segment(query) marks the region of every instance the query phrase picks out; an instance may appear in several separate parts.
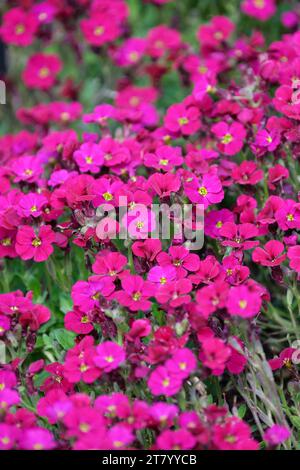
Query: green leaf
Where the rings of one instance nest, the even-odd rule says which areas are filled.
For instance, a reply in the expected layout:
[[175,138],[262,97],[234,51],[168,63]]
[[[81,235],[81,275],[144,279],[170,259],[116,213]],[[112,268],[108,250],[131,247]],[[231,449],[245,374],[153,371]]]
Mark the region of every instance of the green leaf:
[[68,350],[74,346],[74,340],[76,335],[72,332],[66,330],[62,328],[58,329],[57,329],[52,332],[51,333],[51,337],[53,333],[53,335],[57,341],[62,347],[64,350]]

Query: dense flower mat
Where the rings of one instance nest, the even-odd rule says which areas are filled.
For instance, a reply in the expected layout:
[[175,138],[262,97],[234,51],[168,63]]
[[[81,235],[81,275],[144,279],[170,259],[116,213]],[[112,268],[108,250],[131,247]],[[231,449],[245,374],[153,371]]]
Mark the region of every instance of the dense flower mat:
[[[1,105],[0,172],[0,360],[0,449],[231,449],[298,448],[300,428],[300,392],[298,363],[300,298],[297,283],[300,270],[300,186],[299,182],[300,124],[300,4],[291,1],[253,0],[214,2],[203,0],[43,0],[3,1],[0,37],[5,45],[8,70],[2,65],[7,104]],[[204,205],[204,246],[192,252],[187,238],[146,238],[153,203]],[[108,203],[119,213],[125,196],[128,213],[123,223],[138,230],[130,240],[103,236],[99,208]],[[147,207],[146,215],[137,220],[132,213],[139,203]]]

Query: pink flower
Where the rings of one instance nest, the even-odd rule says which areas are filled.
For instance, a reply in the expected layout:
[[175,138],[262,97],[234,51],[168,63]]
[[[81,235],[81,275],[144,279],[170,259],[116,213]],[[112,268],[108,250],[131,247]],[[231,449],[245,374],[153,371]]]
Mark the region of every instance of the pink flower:
[[132,430],[127,426],[123,424],[116,424],[110,428],[108,432],[107,437],[113,450],[119,450],[124,449],[130,445],[135,439],[135,437],[133,434]]
[[129,38],[120,46],[116,53],[115,58],[117,63],[121,66],[131,66],[136,64],[140,61],[144,54],[147,46],[147,41],[142,38]]
[[211,314],[220,309],[224,308],[226,304],[228,294],[229,286],[226,282],[220,281],[221,282],[216,282],[197,291],[196,295],[197,305],[197,311],[201,313],[204,318],[208,318]]
[[81,145],[79,150],[74,152],[74,159],[79,167],[80,171],[84,173],[87,172],[98,173],[100,169],[104,162],[104,154],[101,148],[96,144],[89,142]]
[[102,297],[109,297],[115,289],[113,282],[110,278],[102,278],[102,279],[97,276],[92,276],[94,277],[90,277],[88,281],[78,281],[73,285],[71,294],[74,305],[80,307],[83,311],[87,311],[99,305],[99,300]]
[[201,45],[210,47],[215,48],[219,46],[229,38],[235,28],[234,24],[227,17],[223,16],[213,16],[211,23],[204,25],[200,26],[197,35],[199,41]]
[[168,303],[170,306],[175,308],[180,306],[189,302],[191,298],[189,294],[192,290],[192,284],[190,280],[186,279],[180,279],[180,280],[165,284],[161,285],[158,291],[156,292],[155,297],[160,304]]
[[148,299],[154,295],[156,291],[155,286],[151,282],[142,280],[142,277],[135,275],[129,275],[121,280],[122,290],[115,293],[114,295],[120,304],[128,308],[133,311],[139,311],[137,310],[148,311],[151,307],[151,303]]
[[227,155],[234,155],[238,153],[242,149],[246,135],[246,131],[244,127],[239,123],[235,122],[230,125],[223,121],[212,126],[212,131],[216,136],[219,140],[218,149],[223,153]]
[[160,252],[157,257],[157,261],[160,266],[164,267],[171,266],[175,267],[177,274],[179,278],[187,276],[187,271],[191,271],[193,272],[198,270],[200,265],[200,261],[198,255],[189,252],[189,250],[182,246],[171,246],[168,253]]
[[184,186],[185,192],[191,202],[203,204],[206,209],[210,205],[218,203],[222,201],[224,197],[224,193],[221,182],[217,175],[211,174],[205,174],[201,179],[194,178],[190,181],[185,182]]
[[165,25],[160,25],[155,27],[150,30],[147,36],[147,52],[151,57],[155,58],[159,58],[165,55],[169,52],[176,50],[180,47],[181,43],[181,37],[179,32],[175,29],[170,28]]
[[286,258],[286,254],[281,254],[284,250],[284,244],[276,240],[272,240],[267,242],[264,248],[257,247],[252,253],[252,257],[253,261],[264,266],[268,266],[271,267],[280,265]]
[[181,154],[181,147],[159,146],[155,152],[155,154],[151,153],[145,153],[144,160],[145,166],[153,168],[162,170],[166,172],[172,170],[176,166],[180,166],[183,162],[183,158]]
[[253,224],[248,223],[237,225],[231,222],[226,222],[221,228],[219,234],[227,240],[222,241],[222,246],[230,246],[242,250],[247,250],[259,245],[259,241],[250,241],[249,239],[256,237],[258,235],[258,231],[257,227]]
[[240,286],[232,287],[229,292],[227,303],[227,309],[230,315],[236,315],[245,318],[250,318],[258,314],[260,310],[261,306],[261,297],[256,293],[252,291],[245,285]]
[[53,251],[53,244],[55,240],[55,235],[50,226],[48,225],[42,225],[36,233],[33,228],[29,226],[22,226],[18,231],[16,241],[16,252],[22,259],[27,260],[33,258],[35,262],[40,262],[44,261],[49,258]]
[[24,195],[20,198],[17,211],[20,216],[25,217],[29,217],[31,216],[35,218],[40,216],[43,212],[43,208],[48,202],[47,198],[41,194],[35,193],[29,193]]
[[232,178],[237,182],[242,185],[255,185],[264,178],[264,174],[263,170],[259,169],[258,168],[255,162],[251,161],[243,161],[240,165],[235,167],[232,172]]
[[8,318],[5,316],[0,314],[0,337],[4,335],[6,331],[8,331],[10,328],[11,323],[10,322],[9,318]]
[[169,450],[188,450],[193,448],[196,444],[196,439],[188,430],[182,429],[175,430],[165,430],[158,436],[156,444],[158,449]]
[[28,61],[25,69],[22,75],[25,85],[31,88],[35,89],[47,90],[54,86],[58,73],[61,71],[62,65],[61,61],[57,55],[53,54],[48,54],[38,53],[31,56]]
[[275,214],[275,218],[280,228],[285,231],[291,229],[300,229],[300,203],[296,203],[294,200],[288,199],[276,210]]
[[148,382],[148,386],[152,394],[156,396],[161,395],[168,396],[172,396],[179,392],[182,386],[182,380],[179,376],[174,375],[164,366],[159,366],[151,373]]
[[175,267],[171,266],[167,266],[163,267],[159,266],[154,266],[156,267],[151,268],[148,273],[147,280],[151,282],[156,283],[160,286],[173,281],[176,279],[176,271]]
[[183,135],[190,135],[194,134],[199,130],[201,125],[200,118],[200,114],[198,108],[193,106],[187,107],[183,104],[174,104],[168,108],[167,113],[164,120],[164,124],[167,130],[171,131],[173,133],[180,133]]
[[81,29],[83,34],[86,41],[93,46],[101,46],[106,43],[115,40],[120,34],[120,28],[117,22],[113,16],[104,15],[99,13],[95,14],[90,18],[85,19],[81,21]]
[[168,360],[165,365],[171,373],[176,375],[182,379],[186,379],[196,368],[197,364],[196,358],[190,349],[186,348],[177,351],[172,355],[171,359]]
[[258,131],[256,135],[255,144],[256,144],[261,147],[264,147],[270,152],[274,151],[278,146],[280,143],[280,134],[275,130],[268,131],[264,129]]
[[73,311],[68,312],[65,316],[64,321],[64,325],[66,330],[72,331],[78,334],[87,334],[93,331],[94,327],[92,322],[93,320],[93,315],[90,314],[90,312],[87,313],[75,308]]
[[18,46],[25,47],[30,45],[33,41],[38,28],[39,24],[35,16],[30,12],[26,11],[21,8],[10,8],[3,16],[3,21],[2,25],[0,29],[0,35],[5,43],[12,44]]
[[126,356],[123,348],[116,343],[110,341],[106,341],[96,346],[96,354],[94,357],[94,361],[95,365],[105,372],[109,372],[119,367],[121,363],[125,360]]
[[15,245],[16,231],[12,231],[4,229],[5,228],[0,227],[0,258],[5,257],[16,258],[17,254],[15,250]]
[[236,417],[228,417],[224,423],[215,425],[213,431],[213,441],[218,450],[258,450],[258,442],[251,438],[251,431],[249,426],[244,422],[240,419]]
[[124,268],[127,264],[127,258],[119,252],[109,252],[107,253],[99,253],[96,257],[95,261],[92,267],[94,273],[103,276],[109,276],[113,282],[116,278],[121,277],[124,270]]
[[241,6],[241,9],[245,14],[261,21],[266,21],[274,15],[276,11],[276,6],[274,0],[244,0]]
[[294,270],[298,273],[300,273],[300,245],[295,245],[297,246],[293,246],[288,249],[287,257],[290,259],[290,268]]
[[205,215],[205,224],[204,226],[205,234],[213,238],[221,238],[220,230],[226,222],[234,222],[234,218],[233,214],[230,210],[226,209],[222,209],[220,210],[212,210]]
[[288,347],[283,350],[282,350],[279,356],[272,359],[268,361],[270,366],[273,371],[286,367],[288,369],[292,368],[292,359],[294,352],[295,354],[296,349]]
[[32,428],[24,431],[20,440],[20,448],[27,450],[49,450],[55,448],[55,444],[53,436],[47,429],[40,428],[36,427],[37,428]]
[[14,448],[17,440],[19,436],[19,430],[14,426],[4,423],[0,423],[0,450],[9,450]]
[[172,192],[178,192],[180,188],[181,184],[179,177],[175,174],[169,173],[161,174],[163,173],[155,173],[151,175],[148,181],[149,188],[151,188],[159,197],[163,198],[171,195]]
[[268,176],[268,185],[269,189],[274,190],[276,189],[276,185],[284,180],[284,179],[289,178],[289,170],[283,166],[277,163],[274,167],[269,169]]
[[289,429],[285,426],[275,424],[268,428],[267,430],[264,434],[264,440],[271,446],[276,446],[282,443],[290,437],[291,433]]
[[204,363],[202,364],[212,370],[213,375],[220,375],[224,371],[225,365],[231,354],[230,348],[226,346],[222,340],[217,338],[207,338],[202,343],[202,350],[199,354],[199,359]]

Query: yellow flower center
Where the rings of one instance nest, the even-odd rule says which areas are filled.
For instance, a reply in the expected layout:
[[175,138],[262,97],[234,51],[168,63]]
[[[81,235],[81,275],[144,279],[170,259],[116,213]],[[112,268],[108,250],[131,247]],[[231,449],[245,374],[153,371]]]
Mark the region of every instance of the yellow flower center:
[[180,126],[182,126],[188,124],[189,121],[187,117],[182,117],[178,119],[178,122]]
[[240,300],[239,302],[239,306],[241,309],[245,309],[247,306],[247,301],[245,300]]
[[87,315],[83,315],[85,316],[82,316],[81,321],[81,323],[85,323],[84,324],[89,322],[89,319]]
[[260,9],[264,8],[265,4],[265,0],[254,0],[254,3],[255,7]]
[[109,201],[113,199],[113,195],[111,193],[107,192],[106,192],[102,194],[103,198],[107,201]]
[[40,69],[39,73],[39,77],[42,78],[47,78],[49,76],[50,72],[48,68],[46,67],[44,67]]
[[129,58],[131,62],[137,62],[139,58],[139,54],[135,51],[134,51],[129,54]]
[[100,36],[104,33],[104,29],[105,30],[103,26],[97,26],[94,30],[94,35],[96,36]]
[[222,32],[220,31],[216,31],[214,35],[215,39],[220,40],[224,39],[222,38],[224,37]]
[[41,238],[36,237],[38,238],[33,239],[32,244],[34,247],[39,247],[42,243],[40,239]]
[[231,134],[229,133],[228,133],[224,135],[221,141],[222,143],[226,145],[232,142],[233,138]]
[[293,214],[288,214],[287,217],[288,222],[289,221],[293,221],[294,219],[294,218]]
[[11,246],[12,242],[10,238],[5,238],[1,240],[1,244],[4,246]]
[[138,229],[139,228],[140,229],[144,227],[144,222],[140,221],[138,221],[136,225]]
[[25,26],[22,24],[18,24],[15,29],[15,33],[18,35],[20,35],[24,33],[25,31]]
[[132,297],[133,300],[135,301],[139,301],[141,297],[141,292],[135,292]]
[[170,383],[170,380],[167,378],[163,380],[162,383],[163,387],[168,387]]
[[167,164],[168,166],[169,160],[165,159],[162,159],[159,161],[160,165],[166,166]]
[[112,356],[106,356],[105,359],[106,362],[111,363],[114,361],[114,357]]
[[25,175],[30,176],[33,174],[33,170],[29,169],[26,169],[24,172]]
[[30,210],[30,212],[36,212],[37,210],[37,206],[35,205],[33,205]]
[[206,196],[208,192],[206,188],[203,186],[199,188],[198,191],[201,196]]
[[93,158],[91,156],[87,156],[85,159],[86,163],[88,164],[92,164],[93,162]]
[[91,428],[89,424],[85,423],[81,423],[79,426],[80,431],[84,433],[85,433],[89,432]]
[[160,279],[160,283],[163,284],[164,284],[168,281],[167,280],[165,277],[161,277]]
[[218,228],[221,228],[223,224],[222,221],[218,221],[216,224],[217,229]]

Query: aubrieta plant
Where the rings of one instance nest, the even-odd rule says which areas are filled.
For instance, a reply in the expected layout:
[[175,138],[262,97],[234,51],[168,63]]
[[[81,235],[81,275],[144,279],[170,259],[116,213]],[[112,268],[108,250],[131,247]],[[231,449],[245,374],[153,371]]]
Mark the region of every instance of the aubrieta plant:
[[[0,449],[46,450],[51,449],[80,450],[92,449],[213,450],[299,449],[300,430],[300,294],[298,289],[300,274],[300,6],[297,1],[253,0],[214,2],[206,0],[2,0],[0,38],[6,50],[8,70],[4,76],[7,105],[1,105],[0,142]],[[149,233],[160,225],[153,213],[153,204],[192,208],[189,220],[166,210],[161,215],[170,222],[170,237],[151,237]],[[192,250],[188,230],[204,232],[204,246]],[[203,221],[197,220],[194,210],[199,205],[203,210]],[[120,236],[125,226],[129,237]]]

